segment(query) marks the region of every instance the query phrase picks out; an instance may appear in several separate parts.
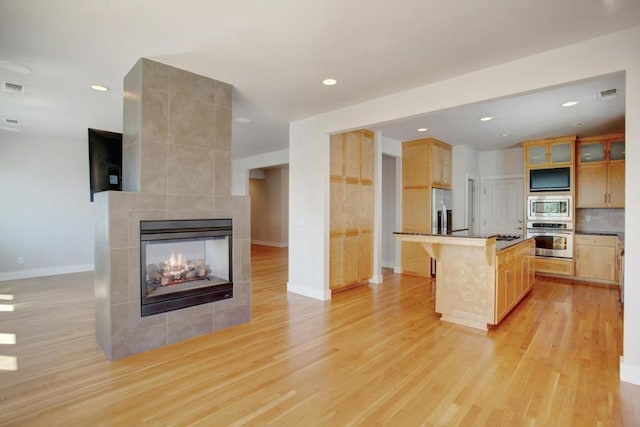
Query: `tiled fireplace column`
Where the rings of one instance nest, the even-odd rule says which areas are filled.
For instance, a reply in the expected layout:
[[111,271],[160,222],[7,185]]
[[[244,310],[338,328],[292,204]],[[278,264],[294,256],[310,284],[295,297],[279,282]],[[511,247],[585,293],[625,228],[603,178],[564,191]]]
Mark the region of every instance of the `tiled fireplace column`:
[[[231,165],[231,85],[141,58],[125,78],[123,141],[123,192],[104,192],[95,194],[96,214],[95,281],[97,342],[109,359],[116,359],[213,331],[250,320],[250,198],[230,195]],[[209,219],[230,217],[233,221],[233,298],[144,317],[141,316],[140,220]]]

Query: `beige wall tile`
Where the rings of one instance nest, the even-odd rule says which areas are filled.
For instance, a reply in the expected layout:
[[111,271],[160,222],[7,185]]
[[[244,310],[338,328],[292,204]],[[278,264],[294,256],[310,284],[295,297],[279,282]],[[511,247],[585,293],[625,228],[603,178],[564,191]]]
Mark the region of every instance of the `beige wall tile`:
[[141,137],[143,141],[167,142],[168,132],[168,122],[169,102],[168,93],[143,87],[142,91],[141,106]]
[[169,195],[167,198],[168,209],[173,210],[187,210],[191,209],[196,210],[203,210],[212,211],[214,207],[214,195]]
[[232,89],[233,89],[232,85],[218,81],[216,81],[215,84],[215,103],[220,106],[226,107],[230,109],[232,108]]
[[142,71],[141,76],[142,84],[144,87],[164,92],[168,92],[169,88],[169,70],[173,68],[163,64],[146,58],[140,60],[142,64]]
[[175,195],[204,194],[211,195],[213,192],[213,171],[214,165],[213,150],[207,150],[199,148],[173,145],[169,145],[168,164],[168,194]]
[[119,249],[110,249],[110,282],[111,304],[115,304],[124,303],[129,301],[129,284],[128,277],[129,275],[128,248],[121,248]]
[[216,121],[215,144],[215,149],[225,151],[231,151],[231,136],[232,138],[231,120],[232,114],[231,109],[224,107],[216,106],[216,115],[215,113]]
[[213,320],[213,312],[192,317],[179,318],[168,322],[167,327],[168,332],[167,337],[167,343],[173,343],[185,340],[197,336],[213,332],[214,321]]
[[169,112],[169,142],[178,145],[195,146],[212,149],[214,146],[214,140],[216,132],[216,110],[214,104],[200,101],[195,99],[177,95],[172,95],[170,99]]
[[166,194],[167,190],[167,179],[168,145],[161,143],[153,143],[145,140],[141,145],[141,164],[140,179],[141,183],[140,188],[142,192],[154,194]]
[[169,92],[172,96],[176,95],[206,102],[211,104],[215,104],[215,97],[216,93],[215,80],[190,72],[171,67],[170,69]]
[[217,196],[231,195],[231,153],[228,151],[214,150],[215,164],[215,168],[214,172],[215,176],[214,181],[214,191]]

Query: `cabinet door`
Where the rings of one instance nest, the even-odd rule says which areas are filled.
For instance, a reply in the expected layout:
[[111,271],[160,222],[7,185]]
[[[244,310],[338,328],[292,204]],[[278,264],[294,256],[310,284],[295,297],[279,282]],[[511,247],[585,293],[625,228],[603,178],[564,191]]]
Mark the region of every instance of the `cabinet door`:
[[330,241],[330,288],[335,289],[343,286],[344,284],[343,270],[344,262],[344,245],[345,243],[343,234],[336,236],[331,236]]
[[407,273],[425,277],[430,277],[430,258],[428,254],[421,244],[416,242],[402,242],[401,257],[402,267],[403,273]]
[[365,281],[371,278],[373,269],[372,267],[373,261],[373,233],[369,231],[360,233],[359,248],[359,258],[358,262],[359,270],[359,274],[358,281]]
[[436,142],[431,142],[431,182],[432,186],[440,188],[451,188],[451,151],[449,147],[443,144]]
[[358,282],[359,278],[359,238],[358,233],[347,233],[345,238],[343,262],[343,272],[344,284],[347,285]]
[[330,233],[343,233],[346,229],[345,215],[346,199],[346,182],[340,178],[331,178],[330,183]]
[[526,147],[526,156],[528,166],[538,166],[547,164],[547,144],[542,144],[540,145],[534,145]]
[[608,172],[608,194],[609,192],[608,201],[608,206],[612,208],[625,208],[625,162],[624,161],[613,161],[609,163]]
[[361,136],[359,132],[351,132],[343,134],[344,148],[345,176],[349,178],[359,179],[361,166],[360,150],[361,146],[360,142]]
[[374,214],[373,210],[374,202],[374,188],[373,184],[360,184],[360,206],[359,227],[360,231],[372,231],[373,227],[373,220]]
[[430,232],[431,228],[431,192],[429,188],[412,188],[403,190],[403,231],[415,231]]
[[498,269],[497,274],[496,299],[496,323],[504,316],[508,309],[507,296],[507,290],[509,275],[509,271],[508,266],[502,266]]
[[611,246],[583,245],[577,245],[576,250],[576,275],[580,277],[607,280],[615,280],[616,248]]
[[554,143],[550,144],[549,151],[550,151],[549,158],[551,164],[555,166],[563,164],[572,164],[573,160],[572,155],[572,143],[566,142],[561,143]]
[[340,177],[344,176],[344,172],[345,172],[343,167],[344,163],[343,154],[343,135],[332,135],[330,138],[330,176]]
[[428,186],[430,185],[429,144],[426,142],[415,143],[411,142],[403,144],[402,153],[402,163],[403,187]]
[[577,208],[585,208],[589,207],[593,208],[602,207],[606,207],[607,191],[606,164],[599,162],[595,163],[583,163],[578,166],[578,195]]
[[346,182],[345,215],[345,231],[359,231],[359,221],[361,208],[360,191],[360,185],[356,182]]
[[589,143],[580,143],[580,157],[579,161],[581,164],[584,163],[605,162],[605,142],[591,142]]
[[362,180],[373,181],[374,177],[374,164],[375,166],[374,157],[375,156],[373,135],[368,133],[363,132],[360,137],[361,141],[361,150],[360,177]]

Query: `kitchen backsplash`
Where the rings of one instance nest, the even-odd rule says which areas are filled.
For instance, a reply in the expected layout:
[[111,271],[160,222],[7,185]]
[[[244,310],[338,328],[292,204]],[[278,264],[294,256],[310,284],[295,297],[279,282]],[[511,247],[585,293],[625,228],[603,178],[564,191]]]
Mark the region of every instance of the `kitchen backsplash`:
[[625,209],[576,209],[576,230],[581,231],[604,232],[624,232]]

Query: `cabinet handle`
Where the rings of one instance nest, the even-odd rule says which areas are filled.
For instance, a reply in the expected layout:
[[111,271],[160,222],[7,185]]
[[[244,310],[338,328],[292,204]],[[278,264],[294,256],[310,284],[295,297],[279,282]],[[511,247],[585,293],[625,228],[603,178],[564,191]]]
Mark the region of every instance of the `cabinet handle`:
[[608,204],[611,204],[611,195],[612,194],[608,193]]
[[608,203],[607,202],[607,195],[605,192],[604,197],[604,204]]

